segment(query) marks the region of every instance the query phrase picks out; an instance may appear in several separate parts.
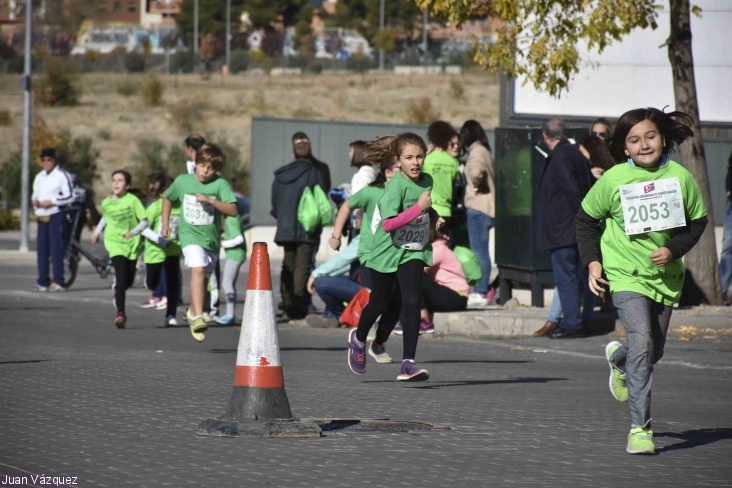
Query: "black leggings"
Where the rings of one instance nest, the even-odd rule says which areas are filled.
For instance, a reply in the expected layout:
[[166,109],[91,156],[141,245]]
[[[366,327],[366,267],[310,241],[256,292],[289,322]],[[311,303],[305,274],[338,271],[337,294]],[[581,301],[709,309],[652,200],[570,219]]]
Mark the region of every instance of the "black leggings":
[[180,257],[176,256],[168,256],[163,262],[150,264],[146,264],[146,289],[153,290],[159,285],[162,272],[165,268],[165,273],[167,292],[167,310],[166,315],[175,317],[179,298],[181,277],[180,264]]
[[372,288],[369,302],[362,312],[355,338],[364,343],[369,331],[380,314],[382,318],[381,323],[386,323],[387,327],[377,329],[376,343],[384,343],[393,329],[392,325],[389,329],[388,324],[396,324],[401,314],[402,321],[404,346],[403,353],[403,359],[414,360],[419,336],[420,312],[420,294],[425,265],[423,261],[416,259],[402,264],[395,273],[382,273],[369,268]]
[[111,259],[115,272],[114,298],[117,311],[123,313],[125,312],[126,292],[133,285],[136,272],[136,261],[128,259],[123,256],[113,256]]
[[425,275],[422,285],[422,307],[427,309],[430,314],[437,312],[453,312],[464,311],[467,307],[467,297],[445,286],[438,284],[430,275]]

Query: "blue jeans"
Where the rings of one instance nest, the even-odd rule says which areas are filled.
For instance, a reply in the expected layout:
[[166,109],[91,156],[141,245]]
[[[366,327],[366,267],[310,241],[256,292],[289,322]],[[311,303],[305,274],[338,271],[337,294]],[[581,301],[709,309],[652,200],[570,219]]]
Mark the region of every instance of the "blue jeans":
[[[588,282],[583,283],[584,287],[582,314],[582,322],[588,322],[591,320],[597,297],[589,290]],[[560,299],[558,290],[555,288],[550,310],[548,320],[555,323],[560,323],[562,316],[561,300]]]
[[49,258],[52,264],[53,281],[61,286],[65,286],[64,271],[64,261],[65,247],[67,240],[68,227],[66,217],[66,212],[61,211],[50,216],[50,223],[38,222],[37,239],[37,256],[38,278],[37,284],[46,287],[50,285],[49,268]]
[[327,276],[317,277],[314,283],[315,290],[326,306],[323,316],[327,318],[339,318],[345,309],[344,302],[349,303],[353,298],[363,287],[358,283],[345,276],[337,276],[333,277]]
[[491,228],[494,226],[494,219],[486,214],[476,210],[469,208],[467,213],[470,248],[477,256],[481,264],[482,278],[478,285],[475,287],[474,292],[483,295],[487,293],[490,279],[491,269],[491,260],[489,248],[489,236]]
[[551,255],[554,276],[556,287],[558,291],[563,314],[562,329],[578,329],[582,327],[582,319],[580,311],[580,302],[577,284],[581,281],[586,286],[588,279],[588,271],[582,268],[578,247],[575,245],[552,250]]
[[726,204],[726,209],[724,225],[722,248],[720,259],[720,273],[722,289],[723,294],[727,294],[729,288],[732,283],[732,201],[727,197]]

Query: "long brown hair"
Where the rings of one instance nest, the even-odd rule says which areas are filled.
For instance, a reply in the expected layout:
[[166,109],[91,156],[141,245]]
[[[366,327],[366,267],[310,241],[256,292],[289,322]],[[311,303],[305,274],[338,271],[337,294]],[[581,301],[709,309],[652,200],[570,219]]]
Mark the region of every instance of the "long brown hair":
[[386,170],[394,165],[393,156],[394,158],[393,143],[398,137],[395,133],[390,135],[378,137],[364,144],[362,156],[365,162],[372,165],[379,165],[379,171],[374,180],[368,185],[373,187],[383,188],[386,182]]
[[353,149],[353,154],[350,166],[358,168],[369,164],[363,156],[364,148],[366,141],[358,140],[351,142],[349,146]]
[[616,125],[614,134],[610,144],[610,151],[615,161],[625,161],[627,158],[625,154],[625,140],[633,126],[645,120],[653,122],[658,128],[659,132],[664,137],[664,146],[662,151],[665,155],[674,150],[675,145],[679,145],[688,137],[693,136],[693,131],[690,127],[693,123],[693,119],[685,113],[678,111],[666,113],[654,107],[636,109],[626,112],[621,116]]

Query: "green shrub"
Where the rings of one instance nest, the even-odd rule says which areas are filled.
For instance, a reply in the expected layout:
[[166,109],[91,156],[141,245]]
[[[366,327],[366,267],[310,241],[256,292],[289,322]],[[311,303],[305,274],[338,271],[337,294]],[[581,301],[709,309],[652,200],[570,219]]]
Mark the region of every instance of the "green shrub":
[[140,73],[145,71],[145,60],[144,56],[140,53],[136,51],[133,51],[126,54],[125,59],[125,67],[128,72],[133,73]]
[[229,72],[233,74],[245,71],[248,67],[250,63],[249,55],[247,51],[243,49],[233,49],[230,54],[230,61]]
[[12,124],[12,116],[10,110],[5,108],[1,108],[3,109],[0,109],[0,126],[11,126]]
[[[195,62],[193,54],[187,51],[178,50],[175,54],[171,56],[171,63],[170,69],[171,73],[190,73],[194,72]],[[233,59],[232,62],[233,65]]]
[[17,215],[11,210],[6,210],[0,209],[0,231],[15,231],[20,230],[20,221]]
[[97,135],[100,139],[107,141],[111,139],[112,135],[111,130],[108,128],[102,128],[98,130]]
[[67,62],[54,58],[50,58],[45,62],[46,74],[35,86],[35,101],[42,106],[73,106],[78,104],[81,94],[81,89],[78,83],[78,67],[75,63]]
[[140,188],[145,188],[148,175],[156,171],[162,172],[168,176],[174,178],[186,172],[186,168],[185,163],[187,158],[181,144],[173,144],[167,147],[163,141],[157,138],[143,138],[136,141],[137,148],[131,159],[133,163],[132,167],[127,168],[132,175],[133,181],[133,186]]
[[233,144],[232,145],[226,138],[214,141],[222,150],[226,156],[227,164],[222,171],[222,175],[231,185],[234,190],[243,194],[248,194],[249,190],[249,178],[250,176],[246,161],[242,159],[241,151]]
[[142,90],[142,94],[143,100],[146,106],[152,107],[161,105],[165,87],[158,77],[153,73],[146,75],[143,81]]
[[407,108],[407,116],[405,122],[413,124],[428,124],[438,120],[441,113],[432,106],[430,98],[426,97],[422,97],[422,98],[410,101]]
[[170,108],[171,117],[182,132],[188,133],[193,132],[196,127],[200,127],[205,116],[204,112],[209,106],[207,99],[200,97],[196,97],[192,99],[185,99],[177,103]]
[[138,92],[139,88],[139,82],[131,78],[126,78],[117,84],[117,93],[123,96],[128,97],[134,95]]
[[453,99],[459,100],[464,98],[464,87],[462,82],[458,79],[454,77],[451,77],[449,86],[450,90],[450,94]]

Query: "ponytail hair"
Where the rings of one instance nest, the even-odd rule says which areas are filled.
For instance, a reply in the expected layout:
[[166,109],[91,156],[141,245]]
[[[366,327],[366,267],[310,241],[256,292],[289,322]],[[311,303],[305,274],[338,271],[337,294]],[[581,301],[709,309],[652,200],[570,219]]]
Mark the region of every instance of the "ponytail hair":
[[163,192],[164,192],[168,185],[168,179],[164,173],[160,172],[152,172],[148,177],[148,190],[147,195],[149,200],[157,200]]
[[693,136],[693,120],[688,114],[678,111],[666,113],[654,107],[635,109],[624,113],[617,122],[610,146],[610,153],[616,161],[625,161],[627,158],[625,154],[625,140],[633,126],[645,120],[653,122],[658,128],[660,134],[664,139],[664,146],[662,151],[665,155],[674,150],[675,145],[679,145],[688,137]]
[[383,188],[386,183],[386,170],[394,165],[394,155],[392,146],[394,141],[399,137],[395,134],[391,134],[386,136],[382,136],[366,143],[363,148],[362,157],[367,164],[374,165],[379,165],[379,171],[374,180],[368,185],[374,187]]

